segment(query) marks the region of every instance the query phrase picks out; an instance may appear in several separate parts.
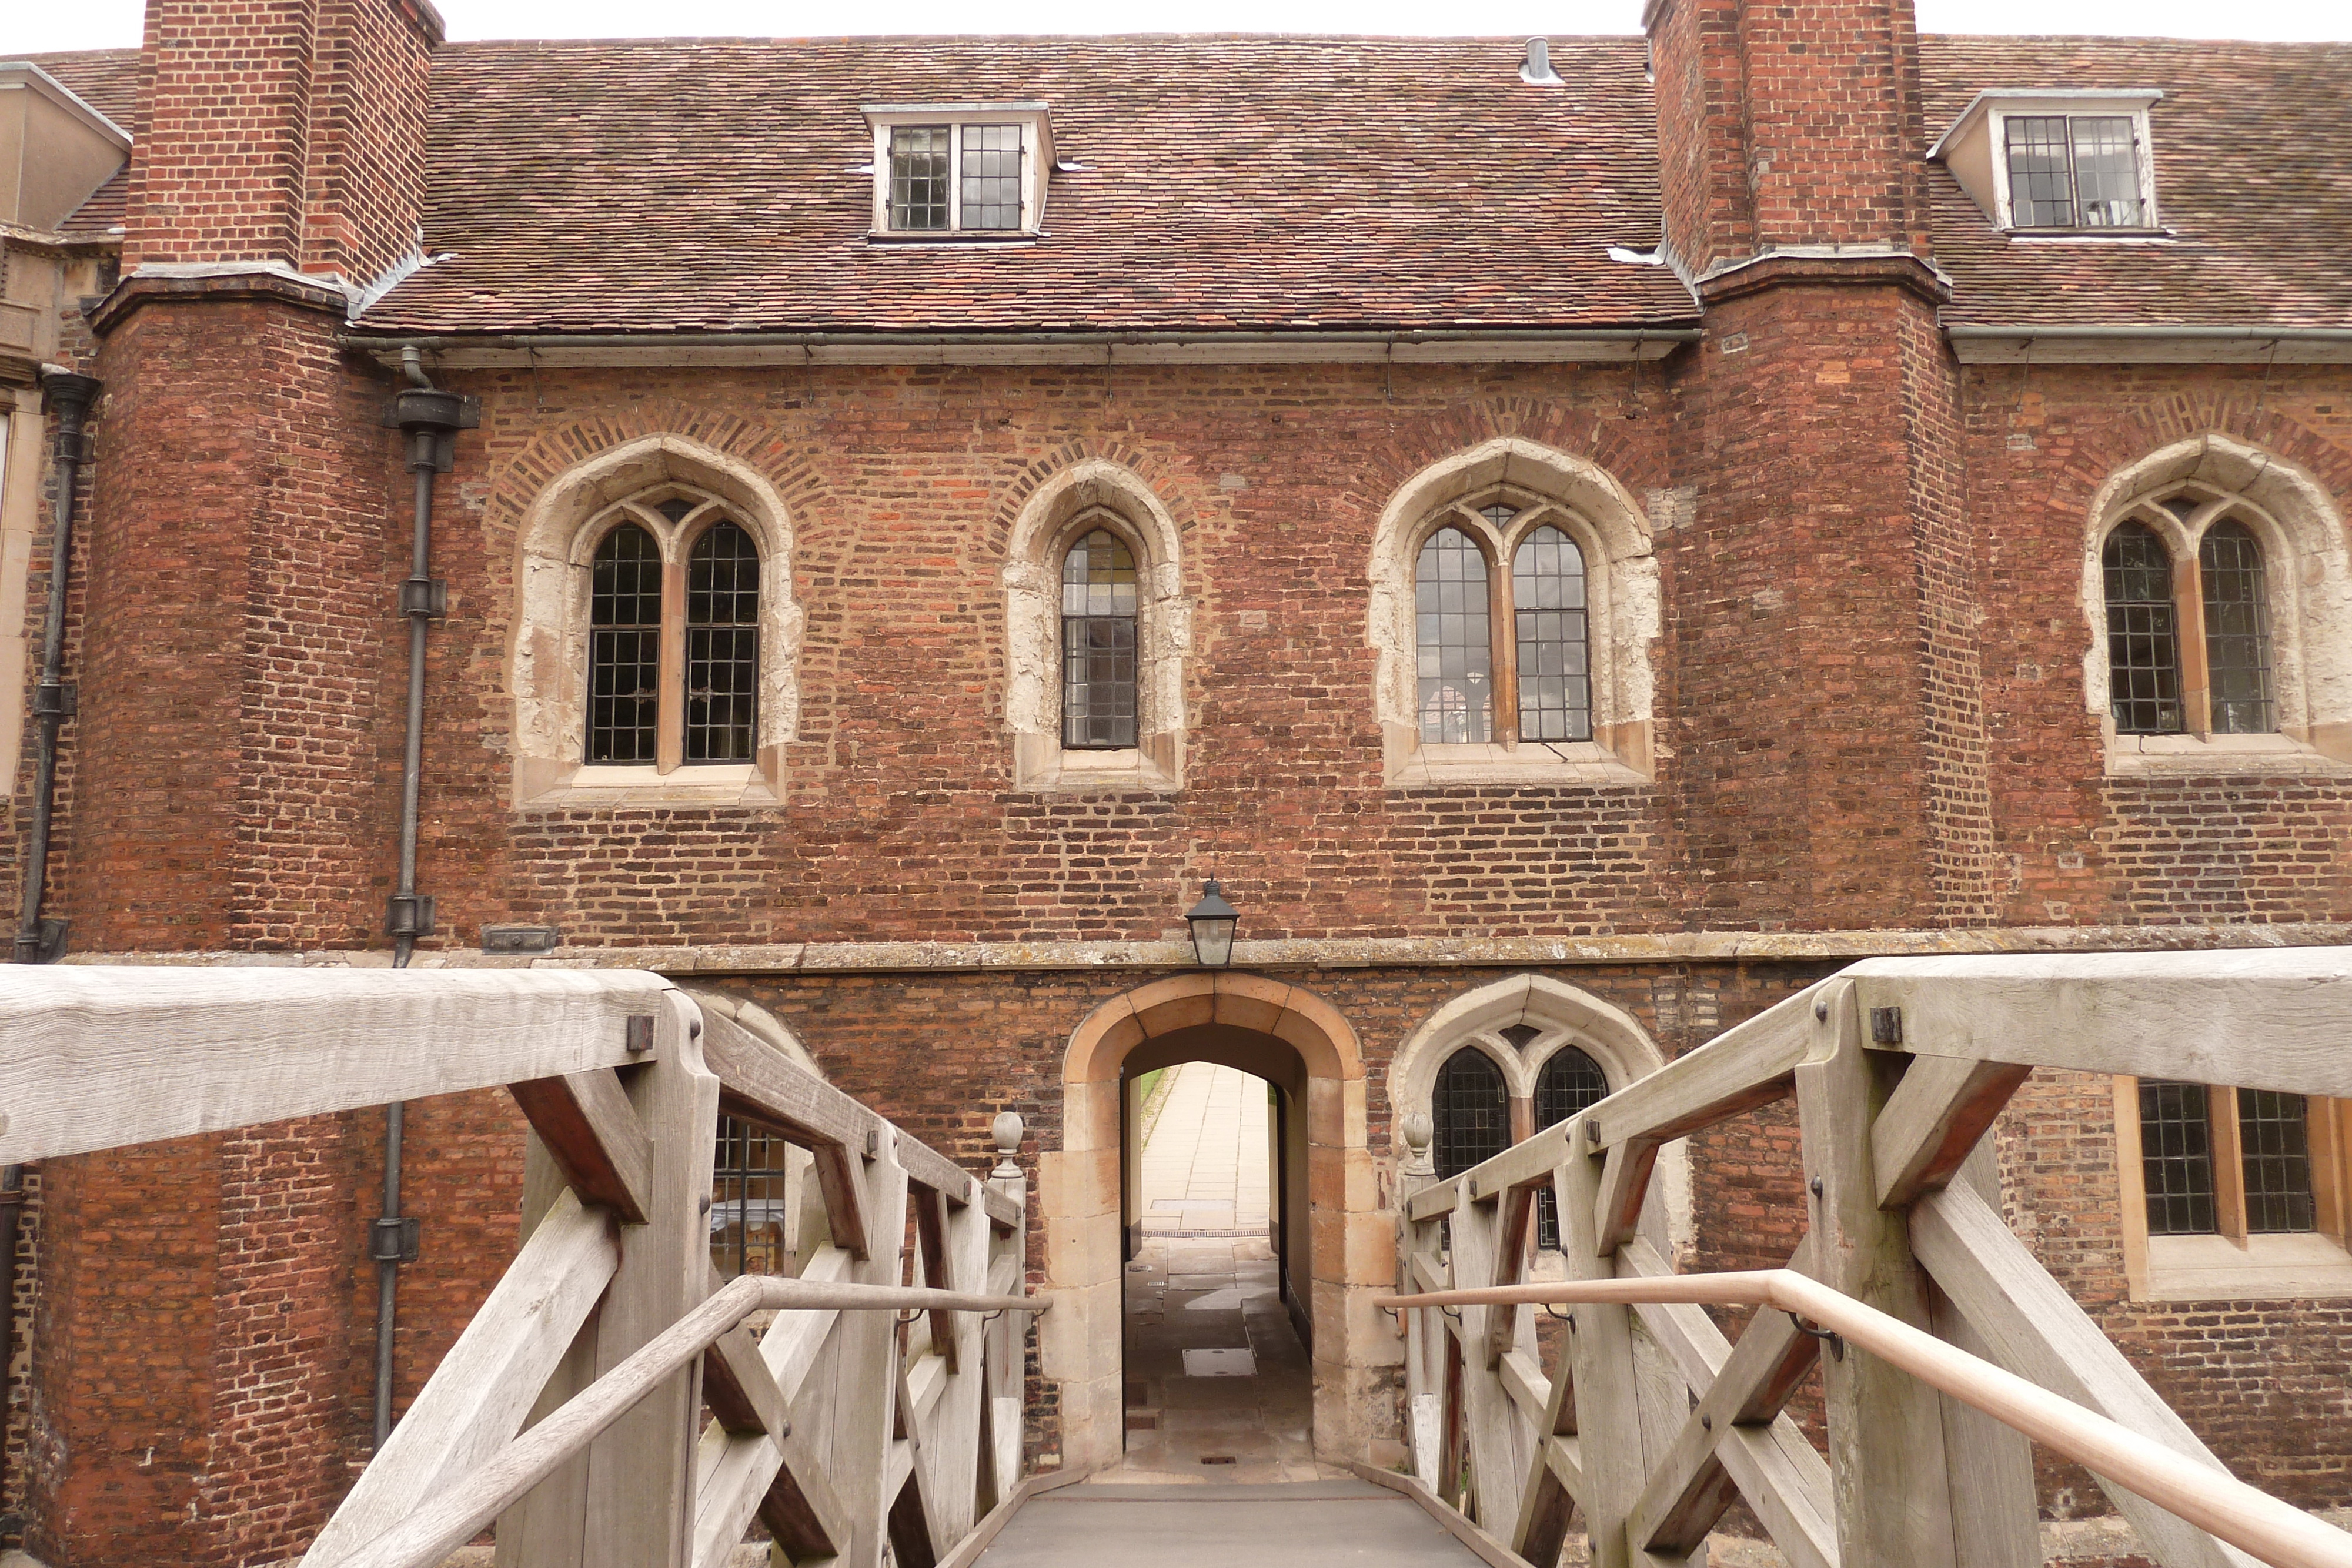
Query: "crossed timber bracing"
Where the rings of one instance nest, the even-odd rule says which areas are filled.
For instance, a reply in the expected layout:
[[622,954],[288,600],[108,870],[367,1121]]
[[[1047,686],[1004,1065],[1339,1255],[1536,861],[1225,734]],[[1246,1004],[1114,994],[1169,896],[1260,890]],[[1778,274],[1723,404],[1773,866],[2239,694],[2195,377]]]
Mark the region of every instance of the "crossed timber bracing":
[[[758,1521],[782,1562],[877,1568],[886,1551],[906,1568],[945,1562],[1020,1480],[1022,1365],[1027,1324],[1025,1184],[1010,1166],[984,1183],[656,977],[629,973],[23,967],[0,970],[0,1162],[26,1161],[505,1084],[531,1124],[520,1251],[308,1552],[304,1568],[427,1568],[495,1521],[502,1568],[719,1568]],[[815,1189],[796,1277],[718,1281],[707,1243],[715,1127],[721,1107],[804,1150]]]
[[[1406,1177],[1397,1299],[1405,1319],[1412,1461],[1423,1483],[1532,1563],[1549,1566],[1580,1518],[1596,1568],[1686,1563],[1736,1498],[1744,1500],[1795,1568],[2037,1568],[2041,1559],[2029,1434],[2086,1463],[2164,1568],[2217,1568],[2261,1560],[2285,1565],[2352,1565],[2352,1537],[2237,1483],[2004,1224],[1984,1133],[2036,1067],[2192,1081],[2334,1097],[2352,1094],[2352,948],[1867,960],[1814,986],[1615,1094],[1448,1181]],[[1676,1276],[1649,1225],[1651,1176],[1664,1145],[1783,1099],[1797,1105],[1809,1228],[1783,1274]],[[1546,1287],[1523,1282],[1530,1211],[1547,1186],[1559,1206],[1567,1281]],[[1819,1368],[1828,1453],[1814,1448],[1784,1406]],[[1573,1303],[1551,1376],[1538,1360],[1532,1302]],[[1759,1306],[1735,1344],[1704,1304]],[[1802,1299],[1851,1326],[1843,1337],[1770,1303]]]

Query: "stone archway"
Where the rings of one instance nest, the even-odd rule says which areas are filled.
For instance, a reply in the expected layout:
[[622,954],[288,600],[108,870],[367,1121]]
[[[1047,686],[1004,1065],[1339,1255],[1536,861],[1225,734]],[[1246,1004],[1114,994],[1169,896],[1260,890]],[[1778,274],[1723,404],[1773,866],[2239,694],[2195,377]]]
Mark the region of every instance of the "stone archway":
[[1304,1067],[1308,1207],[1308,1305],[1313,1339],[1315,1446],[1318,1457],[1339,1462],[1364,1457],[1388,1424],[1365,1418],[1402,1353],[1395,1333],[1370,1299],[1394,1281],[1394,1211],[1383,1209],[1367,1137],[1366,1082],[1359,1042],[1345,1018],[1311,992],[1264,976],[1200,972],[1165,978],[1108,1000],[1076,1026],[1065,1055],[1063,1148],[1041,1155],[1037,1202],[1045,1239],[1045,1283],[1055,1305],[1040,1321],[1041,1372],[1058,1392],[1065,1468],[1088,1471],[1119,1460],[1123,1447],[1120,1161],[1122,1073],[1129,1057],[1179,1052],[1228,1061],[1254,1038],[1286,1047]]

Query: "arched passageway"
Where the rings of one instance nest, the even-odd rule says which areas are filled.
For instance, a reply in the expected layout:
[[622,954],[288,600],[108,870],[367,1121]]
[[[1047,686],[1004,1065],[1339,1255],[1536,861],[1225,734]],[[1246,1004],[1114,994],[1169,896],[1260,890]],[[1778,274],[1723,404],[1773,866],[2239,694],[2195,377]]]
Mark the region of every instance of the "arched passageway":
[[1298,1330],[1312,1356],[1313,1443],[1318,1458],[1343,1463],[1365,1453],[1364,1411],[1399,1352],[1394,1334],[1369,1301],[1393,1275],[1393,1215],[1381,1209],[1366,1138],[1365,1081],[1355,1033],[1336,1010],[1310,992],[1258,975],[1208,973],[1173,977],[1111,999],[1077,1026],[1065,1057],[1064,1148],[1043,1155],[1038,1197],[1054,1309],[1041,1322],[1041,1366],[1059,1398],[1066,1466],[1092,1469],[1121,1459],[1125,1424],[1123,1274],[1138,1223],[1124,1155],[1134,1081],[1153,1068],[1196,1061],[1220,1063],[1263,1079],[1280,1090],[1274,1252]]

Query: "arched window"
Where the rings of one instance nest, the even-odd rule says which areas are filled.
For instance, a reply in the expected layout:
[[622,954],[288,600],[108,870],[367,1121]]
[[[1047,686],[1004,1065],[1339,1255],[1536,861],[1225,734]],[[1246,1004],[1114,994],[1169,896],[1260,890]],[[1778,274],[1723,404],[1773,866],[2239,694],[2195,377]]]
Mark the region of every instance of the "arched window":
[[1419,551],[1415,577],[1418,636],[1418,707],[1423,742],[1443,743],[1489,742],[1493,737],[1493,664],[1487,563],[1478,546],[1460,528],[1446,526],[1431,536]]
[[1433,1154],[1439,1179],[1448,1179],[1502,1152],[1511,1143],[1507,1089],[1500,1068],[1481,1049],[1465,1046],[1453,1053],[1439,1070],[1432,1101],[1433,1134]]
[[[1538,1131],[1566,1120],[1606,1097],[1611,1091],[1605,1073],[1592,1058],[1574,1046],[1563,1044],[1544,1063],[1536,1082],[1534,1121]],[[1539,1247],[1559,1248],[1559,1241],[1555,1195],[1549,1186],[1539,1192],[1538,1207],[1538,1239]]]
[[2170,559],[2163,541],[2148,526],[2128,521],[2109,534],[2101,558],[2105,580],[2111,710],[2117,733],[2145,735],[2177,734],[2184,730],[2179,645]]
[[2271,733],[2278,727],[2272,680],[2272,645],[2265,569],[2260,543],[2243,523],[2227,518],[2208,528],[2198,549],[2213,732],[2226,734]]
[[1519,736],[1526,740],[1585,741],[1592,736],[1585,572],[1582,553],[1564,531],[1549,524],[1537,527],[1521,540],[1513,555],[1512,594],[1515,619]]
[[1117,535],[1099,528],[1082,538],[1069,550],[1063,564],[1063,746],[1072,749],[1118,749],[1136,747],[1138,706],[1138,585],[1134,555]]
[[597,547],[592,567],[589,706],[585,759],[592,764],[648,764],[656,760],[658,742],[659,671],[664,572],[658,545],[645,528],[626,522],[612,530]]
[[[585,762],[593,765],[656,765],[665,773],[680,765],[751,763],[757,747],[761,561],[756,546],[744,528],[695,497],[675,497],[629,510],[643,521],[623,521],[597,545],[591,569],[588,710]],[[681,538],[689,539],[683,573],[669,569]]]
[[685,761],[691,763],[751,761],[755,748],[760,562],[751,538],[732,521],[722,519],[705,531],[688,558]]

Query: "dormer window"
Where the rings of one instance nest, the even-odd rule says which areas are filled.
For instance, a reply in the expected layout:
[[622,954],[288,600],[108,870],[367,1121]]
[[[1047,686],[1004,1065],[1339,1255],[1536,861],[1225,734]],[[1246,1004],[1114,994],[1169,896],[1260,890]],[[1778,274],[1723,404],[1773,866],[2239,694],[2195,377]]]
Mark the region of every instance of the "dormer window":
[[2027,239],[2079,235],[2091,236],[2143,235],[2158,227],[2148,122],[2149,107],[2163,95],[2155,89],[2001,90],[1981,91],[1928,154],[1943,162],[1996,225]]
[[1051,155],[1050,124],[1046,105],[1033,102],[995,105],[868,106],[865,111],[875,138],[874,239],[1003,239],[1034,235],[1040,227]]

